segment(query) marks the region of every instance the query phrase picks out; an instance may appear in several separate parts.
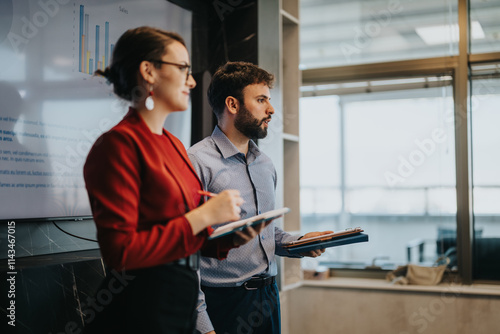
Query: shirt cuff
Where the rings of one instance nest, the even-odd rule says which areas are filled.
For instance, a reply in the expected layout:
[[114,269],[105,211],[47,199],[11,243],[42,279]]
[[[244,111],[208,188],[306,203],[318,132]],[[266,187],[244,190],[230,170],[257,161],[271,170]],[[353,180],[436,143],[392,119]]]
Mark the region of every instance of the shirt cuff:
[[205,311],[198,313],[197,321],[196,324],[196,328],[200,333],[204,334],[214,330],[214,328],[210,320],[208,313]]
[[298,254],[292,254],[288,253],[288,251],[282,247],[282,245],[292,241],[294,241],[298,240],[301,236],[297,235],[293,235],[286,233],[286,235],[281,239],[281,243],[280,244],[276,244],[275,253],[276,255],[281,256],[292,258],[302,258],[305,256]]

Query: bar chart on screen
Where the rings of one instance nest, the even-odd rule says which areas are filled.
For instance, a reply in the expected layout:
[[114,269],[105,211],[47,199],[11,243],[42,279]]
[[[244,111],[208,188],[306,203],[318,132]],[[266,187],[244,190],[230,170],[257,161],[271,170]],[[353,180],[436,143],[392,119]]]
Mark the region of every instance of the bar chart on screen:
[[[65,24],[71,24],[72,32],[72,41],[73,73],[78,75],[80,79],[87,80],[97,70],[103,70],[110,65],[115,44],[118,39],[126,30],[143,25],[147,25],[166,30],[183,31],[189,27],[189,20],[176,8],[164,0],[150,0],[121,2],[116,0],[105,1],[85,0],[72,1],[72,6],[68,8],[72,11],[72,17],[65,19],[60,15]],[[60,41],[58,49],[69,45]],[[190,42],[187,34],[184,39]],[[68,30],[64,35],[69,37]]]
[[[79,5],[78,30],[78,44],[79,48],[78,61],[78,67],[80,72],[92,75],[95,70],[99,69],[103,70],[108,66],[110,57],[113,51],[114,44],[110,44],[110,23],[107,21],[104,22],[104,29],[101,29],[102,23],[98,24],[96,19],[91,20],[90,14],[85,12],[85,5]],[[101,34],[104,37],[103,50],[100,48],[101,44]],[[94,38],[91,44],[91,36]]]
[[[104,69],[112,63],[113,45],[126,30],[145,25],[177,32],[185,38],[188,49],[190,48],[192,15],[190,11],[164,0],[86,0],[54,1],[24,0],[12,2],[11,19],[5,19],[6,10],[0,10],[0,22],[11,22],[9,33],[11,37],[0,40],[0,56],[4,65],[0,71],[0,144],[0,197],[2,204],[0,219],[65,219],[69,217],[87,217],[91,215],[82,173],[84,161],[90,149],[99,136],[120,121],[129,106],[114,96],[112,86],[106,84],[106,78],[94,76],[96,69]],[[172,120],[165,126],[188,147],[190,138],[190,113],[181,113],[176,124]],[[188,126],[175,126],[184,123]]]

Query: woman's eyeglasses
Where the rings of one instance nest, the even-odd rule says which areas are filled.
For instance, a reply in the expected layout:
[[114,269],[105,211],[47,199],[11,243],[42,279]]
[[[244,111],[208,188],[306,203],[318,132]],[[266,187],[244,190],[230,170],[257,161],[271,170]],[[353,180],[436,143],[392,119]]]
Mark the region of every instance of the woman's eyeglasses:
[[152,62],[169,65],[178,66],[181,70],[186,71],[186,81],[188,80],[190,75],[192,75],[191,65],[168,62],[160,60],[153,60],[150,62]]

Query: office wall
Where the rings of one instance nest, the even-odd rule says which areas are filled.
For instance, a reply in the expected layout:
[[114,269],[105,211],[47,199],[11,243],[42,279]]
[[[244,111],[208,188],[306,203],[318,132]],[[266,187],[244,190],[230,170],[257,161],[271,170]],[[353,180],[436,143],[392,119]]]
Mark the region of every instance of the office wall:
[[450,289],[443,293],[434,293],[402,291],[390,291],[311,287],[304,286],[287,292],[285,310],[282,321],[288,330],[285,334],[312,333],[373,334],[381,333],[394,334],[420,334],[425,333],[436,334],[500,333],[498,316],[500,312],[500,296],[473,295],[461,293]]

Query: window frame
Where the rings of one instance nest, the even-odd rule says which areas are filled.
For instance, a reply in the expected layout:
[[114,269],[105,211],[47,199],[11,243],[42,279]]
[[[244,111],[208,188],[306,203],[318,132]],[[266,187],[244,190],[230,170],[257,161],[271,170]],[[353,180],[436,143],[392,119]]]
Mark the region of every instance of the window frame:
[[[470,67],[477,64],[500,62],[500,52],[476,54],[469,54],[470,45],[468,40],[470,4],[468,0],[458,0],[459,52],[456,56],[397,61],[333,67],[306,69],[301,71],[302,77],[302,86],[308,86],[334,84],[349,82],[391,79],[425,76],[452,75],[455,124],[455,150],[457,211],[456,215],[457,235],[458,273],[453,277],[465,284],[470,284],[481,280],[473,280],[473,227],[471,157],[470,98],[471,97],[469,75]],[[366,276],[366,269],[353,274],[357,271],[347,270],[347,276]],[[302,92],[301,96],[321,95],[316,92]],[[332,91],[326,90],[320,94],[331,95]]]

